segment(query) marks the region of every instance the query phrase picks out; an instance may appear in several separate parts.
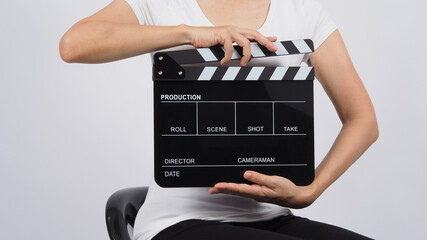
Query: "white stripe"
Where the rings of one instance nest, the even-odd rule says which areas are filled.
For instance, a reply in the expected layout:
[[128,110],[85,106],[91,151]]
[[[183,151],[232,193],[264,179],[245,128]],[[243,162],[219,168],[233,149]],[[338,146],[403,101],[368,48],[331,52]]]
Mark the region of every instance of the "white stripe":
[[247,77],[246,80],[258,80],[265,67],[253,67]]
[[[233,60],[237,59],[240,59],[241,57],[238,52],[234,49],[233,50],[233,51],[231,59]],[[222,45],[221,47],[225,54],[225,49]]]
[[290,53],[284,48],[284,47],[281,42],[273,42],[274,45],[278,47],[278,49],[275,53],[278,55],[286,55]]
[[241,68],[242,67],[229,67],[223,77],[222,80],[234,80]]
[[300,67],[300,68],[295,77],[294,76],[294,80],[306,80],[312,68],[313,67]]
[[211,80],[211,78],[216,70],[218,68],[216,67],[205,67],[202,72],[198,79],[199,80]]
[[258,45],[259,44],[251,44],[251,55],[254,57],[262,57],[266,55],[262,52],[262,51]]
[[270,80],[282,80],[287,71],[289,67],[276,67],[275,71],[274,72],[270,78]]
[[209,48],[198,48],[197,50],[206,62],[217,61],[218,61],[218,60]]
[[300,53],[311,53],[312,51],[304,40],[294,40],[292,41],[295,46],[296,46]]

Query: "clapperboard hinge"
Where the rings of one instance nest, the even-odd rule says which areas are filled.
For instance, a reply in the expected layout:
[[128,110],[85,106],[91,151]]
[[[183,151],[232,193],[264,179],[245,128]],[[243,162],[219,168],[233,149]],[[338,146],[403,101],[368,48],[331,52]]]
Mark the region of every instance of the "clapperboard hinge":
[[167,54],[165,53],[157,53],[154,58],[153,71],[153,76],[158,79],[184,79],[185,77],[185,69],[178,63]]

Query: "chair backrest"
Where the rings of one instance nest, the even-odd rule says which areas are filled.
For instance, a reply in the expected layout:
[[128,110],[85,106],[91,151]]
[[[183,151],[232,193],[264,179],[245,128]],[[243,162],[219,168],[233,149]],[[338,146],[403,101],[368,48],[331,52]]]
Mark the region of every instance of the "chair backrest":
[[128,228],[128,224],[133,227],[134,225],[136,216],[138,211],[144,202],[145,200],[148,189],[148,187],[136,187],[134,188],[128,188],[120,190],[111,195],[108,200],[106,205],[106,209],[105,213],[107,229],[111,240],[131,240],[132,236],[129,236]]

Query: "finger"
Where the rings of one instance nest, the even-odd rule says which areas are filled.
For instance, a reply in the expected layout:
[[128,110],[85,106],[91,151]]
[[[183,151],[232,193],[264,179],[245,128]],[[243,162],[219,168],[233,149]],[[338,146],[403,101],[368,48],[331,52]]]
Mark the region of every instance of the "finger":
[[264,36],[258,32],[256,31],[250,31],[243,34],[243,35],[249,39],[255,40],[256,41],[260,44],[266,47],[269,51],[274,52],[278,50],[278,48],[273,44],[273,40],[277,40],[277,37],[272,37],[274,38],[270,40],[270,39]]
[[240,65],[243,66],[244,66],[250,61],[251,55],[250,41],[242,35],[237,33],[235,37],[234,35],[235,41],[238,45],[242,47],[243,50],[242,51],[243,55],[240,60]]
[[[268,40],[274,43],[275,42],[277,41],[277,37],[273,36],[271,36],[267,37]],[[249,40],[252,42],[256,42],[256,40],[252,39]]]
[[266,38],[268,39],[268,40],[272,42],[276,42],[277,40],[277,36],[270,36]]
[[216,193],[220,193],[236,195],[244,197],[247,197],[255,199],[260,199],[265,197],[265,195],[260,186],[256,185],[241,184],[231,183],[219,183],[214,186],[212,191],[209,191],[214,194]]
[[244,176],[245,179],[247,180],[255,183],[262,186],[266,186],[273,189],[277,184],[277,183],[274,176],[265,175],[254,171],[245,171]]
[[221,192],[217,191],[219,190],[214,187],[213,187],[209,189],[209,194],[216,194]]
[[223,46],[224,46],[225,52],[224,58],[221,61],[221,65],[224,65],[230,61],[234,50],[231,39],[226,39]]

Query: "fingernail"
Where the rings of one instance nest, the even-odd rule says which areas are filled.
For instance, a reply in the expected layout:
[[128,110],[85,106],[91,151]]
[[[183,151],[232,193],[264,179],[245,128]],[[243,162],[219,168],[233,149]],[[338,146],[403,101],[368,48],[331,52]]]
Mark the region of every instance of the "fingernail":
[[252,174],[249,172],[245,172],[244,177],[246,178],[250,178]]

